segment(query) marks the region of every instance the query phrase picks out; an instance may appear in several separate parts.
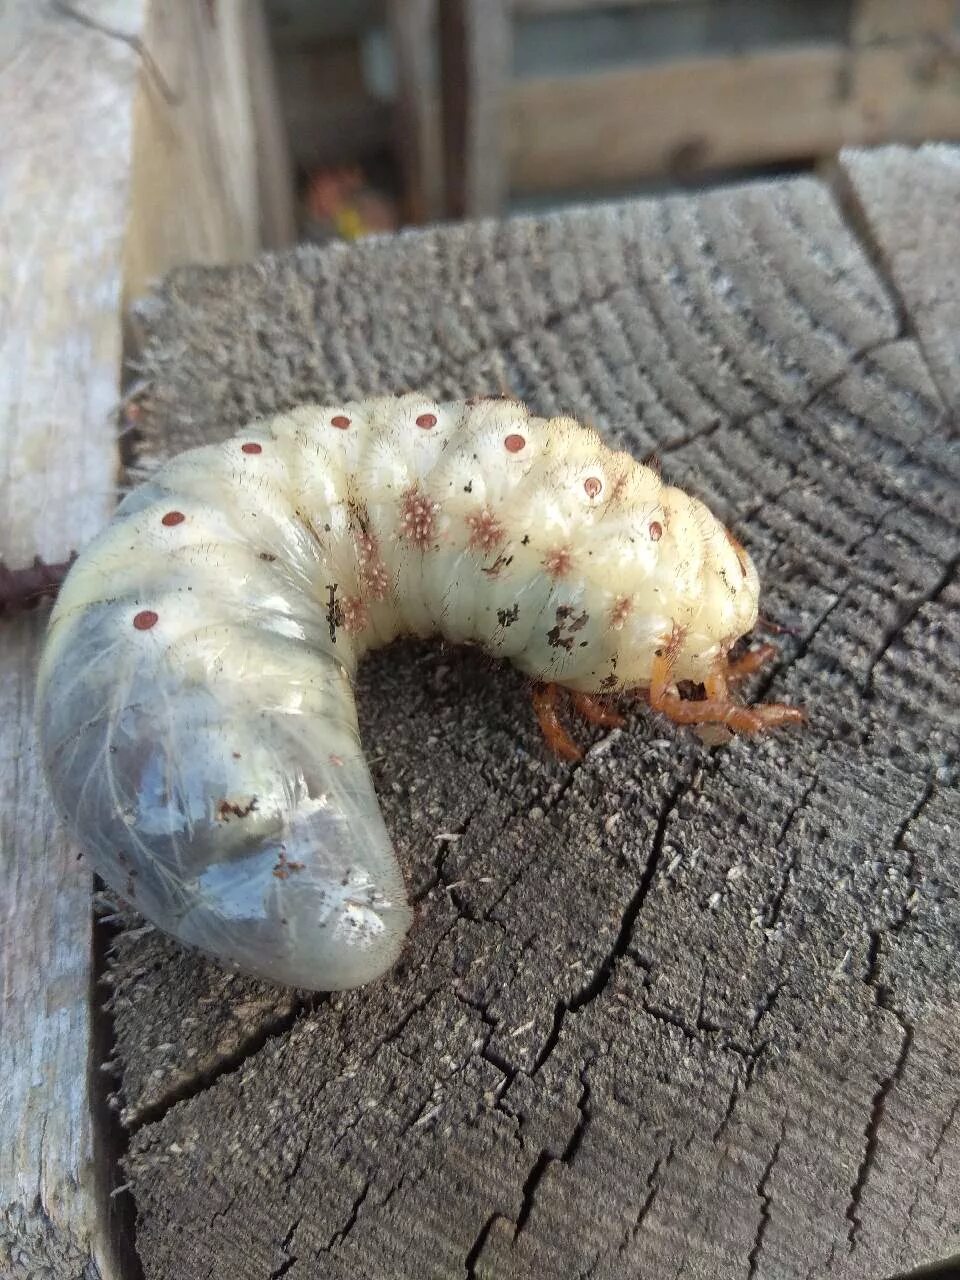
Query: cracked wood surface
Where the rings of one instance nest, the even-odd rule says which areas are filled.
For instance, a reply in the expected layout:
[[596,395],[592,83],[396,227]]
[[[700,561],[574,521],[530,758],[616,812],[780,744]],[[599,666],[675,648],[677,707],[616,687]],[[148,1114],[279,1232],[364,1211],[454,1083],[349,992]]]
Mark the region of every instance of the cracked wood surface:
[[752,691],[805,704],[809,728],[711,751],[639,710],[571,767],[546,758],[519,675],[470,652],[407,642],[370,658],[360,674],[360,719],[386,816],[418,911],[397,970],[364,991],[306,998],[224,974],[148,930],[118,936],[110,975],[139,1250],[148,1280],[188,1277],[734,1277],[880,1277],[955,1252],[960,1232],[960,1087],[950,1066],[958,1037],[958,713],[960,456],[925,353],[832,192],[805,178],[697,196],[437,231],[273,258],[249,268],[177,273],[146,311],[151,404],[137,451],[141,473],[172,452],[303,400],[406,388],[460,396],[506,384],[542,412],[574,411],[641,455],[659,448],[669,474],[705,498],[758,558],[766,613],[797,630],[779,639],[780,660]]
[[853,200],[857,203],[862,226],[872,244],[874,260],[902,298],[905,312],[943,397],[954,413],[960,411],[960,361],[957,354],[960,329],[960,293],[955,284],[956,264],[960,257],[960,225],[956,216],[960,201],[960,152],[956,147],[929,145],[917,149],[889,148],[879,153],[852,151],[841,153],[840,166]]

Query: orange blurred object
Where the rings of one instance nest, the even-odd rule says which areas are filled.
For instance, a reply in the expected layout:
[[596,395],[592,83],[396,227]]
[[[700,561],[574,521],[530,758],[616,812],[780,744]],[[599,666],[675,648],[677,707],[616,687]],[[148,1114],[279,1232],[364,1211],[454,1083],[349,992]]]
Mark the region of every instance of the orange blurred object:
[[354,239],[367,234],[394,230],[398,225],[399,217],[396,202],[369,186],[361,169],[356,166],[318,170],[311,175],[306,192],[306,208],[310,218],[324,228],[345,239]]

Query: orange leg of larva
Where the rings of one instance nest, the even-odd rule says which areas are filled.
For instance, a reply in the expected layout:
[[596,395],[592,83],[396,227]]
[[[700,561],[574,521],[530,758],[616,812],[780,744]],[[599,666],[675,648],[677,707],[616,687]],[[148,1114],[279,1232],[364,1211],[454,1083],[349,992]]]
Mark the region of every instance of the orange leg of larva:
[[557,709],[558,685],[548,684],[534,689],[532,696],[533,706],[542,732],[549,747],[559,758],[572,761],[579,760],[583,753],[570,736],[560,721]]
[[608,708],[600,699],[588,694],[571,690],[570,697],[574,707],[589,723],[604,727],[625,727],[626,721],[622,716]]
[[769,704],[752,707],[742,706],[731,701],[726,688],[726,672],[720,672],[708,678],[707,687],[708,697],[702,700],[684,700],[670,683],[671,663],[669,653],[654,658],[649,693],[650,705],[676,723],[685,724],[721,724],[732,730],[744,733],[755,733],[784,724],[805,723],[806,717],[801,709],[783,704]]
[[727,671],[712,673],[704,682],[707,699],[713,701],[729,701],[728,678]]
[[776,646],[769,644],[764,644],[755,649],[747,651],[738,658],[729,662],[724,673],[727,680],[739,680],[759,670],[777,654]]

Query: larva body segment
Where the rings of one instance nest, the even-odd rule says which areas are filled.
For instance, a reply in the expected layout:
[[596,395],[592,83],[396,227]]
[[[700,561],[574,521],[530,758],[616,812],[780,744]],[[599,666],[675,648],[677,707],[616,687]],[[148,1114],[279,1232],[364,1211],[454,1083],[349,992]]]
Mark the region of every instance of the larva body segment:
[[516,401],[443,402],[407,395],[332,406],[302,406],[226,441],[177,456],[123,502],[110,525],[71,568],[52,616],[38,690],[40,737],[50,785],[59,808],[104,879],[162,929],[243,970],[283,983],[322,990],[357,986],[383,973],[395,960],[412,917],[359,741],[352,680],[362,654],[405,633],[474,642],[540,680],[587,693],[644,686],[669,642],[673,678],[703,681],[756,620],[758,585],[752,562],[705,507],[571,419],[535,419]]

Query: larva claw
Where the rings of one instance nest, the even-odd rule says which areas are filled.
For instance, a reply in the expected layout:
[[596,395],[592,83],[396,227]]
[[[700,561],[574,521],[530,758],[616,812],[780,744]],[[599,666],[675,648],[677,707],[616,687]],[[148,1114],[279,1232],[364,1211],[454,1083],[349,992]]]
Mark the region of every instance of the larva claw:
[[600,699],[586,693],[571,691],[570,698],[575,708],[589,723],[603,727],[616,728],[621,728],[625,726],[626,722],[622,716],[608,708]]
[[736,703],[728,696],[727,683],[729,678],[740,678],[754,670],[771,655],[763,651],[771,646],[765,646],[753,654],[743,655],[748,661],[742,667],[736,662],[710,676],[705,683],[707,697],[699,700],[683,700],[670,680],[671,657],[668,649],[654,659],[648,698],[652,708],[663,713],[675,723],[694,725],[717,724],[739,733],[752,734],[784,725],[805,723],[807,718],[802,709],[784,704],[767,704],[751,707]]
[[582,758],[582,752],[561,723],[557,709],[558,686],[554,683],[535,688],[532,695],[533,706],[540,728],[549,747],[558,758],[570,761],[576,761]]
[[724,673],[727,680],[740,680],[758,671],[777,654],[776,647],[770,644],[764,644],[757,648],[744,653],[739,657],[729,662]]

